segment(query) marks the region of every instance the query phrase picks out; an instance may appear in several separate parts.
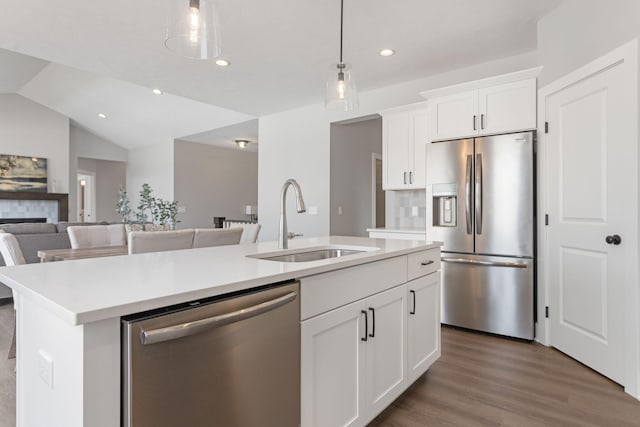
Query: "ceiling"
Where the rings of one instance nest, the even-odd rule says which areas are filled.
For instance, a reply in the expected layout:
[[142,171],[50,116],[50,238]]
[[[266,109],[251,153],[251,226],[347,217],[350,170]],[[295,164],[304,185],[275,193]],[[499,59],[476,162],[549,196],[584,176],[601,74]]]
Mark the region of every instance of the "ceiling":
[[[212,62],[184,59],[167,50],[163,44],[164,0],[113,0],[102,2],[75,0],[56,2],[49,0],[3,0],[0,22],[0,47],[9,51],[0,51],[0,92],[13,90],[66,115],[97,134],[129,148],[167,137],[178,137],[238,123],[260,116],[323,101],[324,83],[330,64],[337,62],[339,42],[339,0],[216,0],[220,16],[223,57],[231,62],[231,67],[221,68]],[[398,2],[383,0],[345,0],[344,59],[352,64],[359,91],[365,91],[488,61],[536,50],[536,21],[559,4],[562,0],[405,0]],[[122,122],[115,125],[109,120],[98,121],[95,113],[109,109],[109,118],[122,117]],[[376,53],[383,47],[395,49],[396,55],[384,59]],[[166,95],[153,98],[149,88],[162,88]],[[136,127],[150,133],[147,137],[133,131]]]

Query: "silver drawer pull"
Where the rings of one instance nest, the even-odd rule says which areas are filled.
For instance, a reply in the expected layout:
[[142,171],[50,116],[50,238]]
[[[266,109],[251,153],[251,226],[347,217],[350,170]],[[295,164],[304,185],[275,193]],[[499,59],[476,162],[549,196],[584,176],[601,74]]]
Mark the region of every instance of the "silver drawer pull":
[[433,264],[434,262],[433,260],[429,260],[427,261],[423,261],[421,262],[421,266],[427,266]]

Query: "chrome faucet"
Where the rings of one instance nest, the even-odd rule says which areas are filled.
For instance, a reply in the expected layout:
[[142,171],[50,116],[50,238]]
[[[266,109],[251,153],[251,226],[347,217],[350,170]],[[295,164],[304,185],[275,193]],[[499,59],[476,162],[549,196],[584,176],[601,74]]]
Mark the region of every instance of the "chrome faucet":
[[279,233],[279,249],[288,249],[288,239],[292,237],[288,232],[286,214],[286,195],[289,185],[293,187],[296,196],[297,210],[298,213],[304,213],[306,209],[302,194],[302,190],[296,180],[292,179],[287,179],[284,184],[281,191],[281,196],[280,200],[281,204],[280,216]]

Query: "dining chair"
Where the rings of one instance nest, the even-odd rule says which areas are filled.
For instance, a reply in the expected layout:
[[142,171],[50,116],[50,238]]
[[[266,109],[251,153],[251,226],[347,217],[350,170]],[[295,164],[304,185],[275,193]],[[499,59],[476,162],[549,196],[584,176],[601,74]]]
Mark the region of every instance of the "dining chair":
[[195,228],[193,243],[192,247],[197,248],[219,246],[239,244],[244,231],[242,227],[219,229],[213,228]]
[[[0,253],[4,260],[6,266],[12,266],[26,264],[26,262],[18,242],[14,235],[10,233],[0,233]],[[16,340],[16,334],[15,315],[14,318],[14,324],[12,340],[7,357],[8,359],[15,358]]]
[[229,228],[242,227],[244,231],[243,232],[240,240],[240,244],[247,243],[256,243],[257,239],[261,226],[259,223],[248,223],[242,222],[224,221],[224,228]]
[[128,233],[128,253],[130,254],[186,249],[192,248],[194,233],[194,229],[187,229],[183,230],[161,231],[133,231]]
[[72,249],[84,248],[115,246],[123,246],[127,244],[125,228],[124,224],[114,224],[110,225],[71,226],[70,225],[67,229]]

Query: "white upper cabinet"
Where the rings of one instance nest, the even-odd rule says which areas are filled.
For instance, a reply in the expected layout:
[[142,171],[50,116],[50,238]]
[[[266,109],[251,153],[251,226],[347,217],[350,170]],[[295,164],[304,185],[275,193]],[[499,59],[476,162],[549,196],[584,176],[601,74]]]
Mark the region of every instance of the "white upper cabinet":
[[387,190],[410,189],[425,189],[425,146],[428,137],[427,128],[428,112],[423,102],[421,105],[409,109],[395,110],[386,113],[382,113],[383,117],[383,188]]
[[536,78],[480,88],[447,95],[434,97],[429,99],[429,114],[428,127],[430,131],[430,140],[443,140],[528,130],[536,128]]

